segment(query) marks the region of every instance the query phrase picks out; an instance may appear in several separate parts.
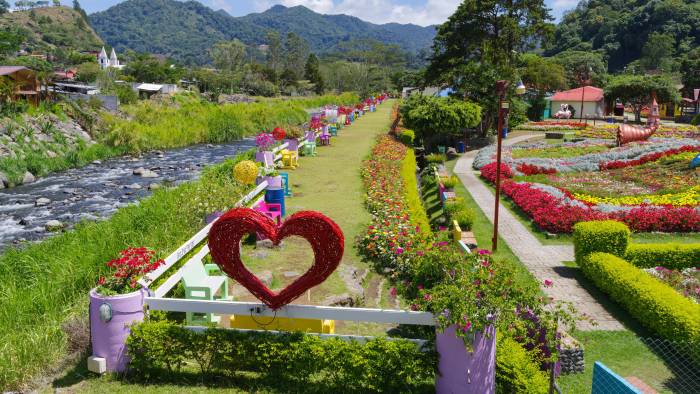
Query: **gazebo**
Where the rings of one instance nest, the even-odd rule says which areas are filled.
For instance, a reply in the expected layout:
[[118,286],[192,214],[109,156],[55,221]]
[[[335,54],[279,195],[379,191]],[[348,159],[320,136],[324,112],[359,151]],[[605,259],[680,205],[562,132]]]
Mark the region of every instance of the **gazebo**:
[[23,66],[0,66],[0,79],[9,80],[13,87],[14,92],[11,97],[11,100],[15,101],[19,99],[23,99],[35,105],[38,105],[41,90],[40,85],[35,72]]

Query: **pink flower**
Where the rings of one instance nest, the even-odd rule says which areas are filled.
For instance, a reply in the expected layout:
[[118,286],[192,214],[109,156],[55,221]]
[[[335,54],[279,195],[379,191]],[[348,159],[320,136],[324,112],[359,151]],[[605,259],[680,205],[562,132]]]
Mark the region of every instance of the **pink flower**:
[[410,308],[412,311],[416,311],[418,310],[418,306],[415,304],[411,304]]
[[480,255],[488,255],[492,254],[492,252],[488,250],[483,249],[479,249],[477,253]]
[[419,285],[416,287],[420,290],[423,290],[424,288],[424,286],[423,285]]
[[551,287],[553,285],[553,281],[550,279],[545,279],[543,282],[545,287]]
[[393,297],[395,297],[397,294],[397,289],[395,287],[391,287],[389,290],[389,294]]
[[400,247],[399,246],[396,250],[396,255],[399,255],[403,253],[404,251],[404,249]]
[[425,294],[424,296],[424,300],[426,301],[430,301],[431,299],[431,298],[430,294]]
[[467,321],[464,326],[463,325],[462,331],[466,333],[467,332],[468,332],[472,325],[473,324],[469,321]]
[[424,254],[424,252],[422,251],[418,251],[417,254],[419,256],[423,256]]

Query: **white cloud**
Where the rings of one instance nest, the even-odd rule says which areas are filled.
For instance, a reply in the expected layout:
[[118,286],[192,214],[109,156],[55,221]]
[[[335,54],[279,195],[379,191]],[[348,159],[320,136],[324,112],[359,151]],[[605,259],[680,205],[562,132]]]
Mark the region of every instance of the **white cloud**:
[[216,10],[222,9],[230,14],[233,10],[233,6],[226,0],[212,0],[211,8],[215,10]]
[[256,0],[255,5],[256,11],[263,11],[275,4],[290,6],[302,5],[317,12],[327,14],[347,14],[371,22],[380,24],[384,23],[395,22],[404,24],[409,23],[425,26],[435,24],[442,24],[455,10],[462,0],[427,0],[423,5],[414,5],[400,4],[393,0],[263,0]]

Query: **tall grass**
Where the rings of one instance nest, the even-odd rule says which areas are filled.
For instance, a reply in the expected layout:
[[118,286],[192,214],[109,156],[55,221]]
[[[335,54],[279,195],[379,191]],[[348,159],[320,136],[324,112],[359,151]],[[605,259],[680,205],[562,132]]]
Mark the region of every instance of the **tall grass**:
[[184,93],[162,101],[143,101],[136,104],[122,107],[125,118],[105,114],[104,124],[108,130],[101,140],[108,145],[118,147],[134,152],[153,149],[166,149],[201,143],[221,143],[238,139],[280,126],[297,125],[308,120],[308,109],[319,107],[328,104],[349,104],[358,102],[358,96],[354,94],[331,95],[296,99],[269,99],[251,103],[224,104],[220,105],[207,102],[192,94]]
[[[55,366],[66,355],[68,334],[60,328],[68,316],[86,314],[88,292],[100,275],[105,273],[105,262],[116,256],[119,251],[129,246],[146,246],[160,252],[161,256],[167,255],[203,226],[203,217],[210,212],[229,208],[244,194],[245,189],[230,178],[235,160],[228,161],[207,170],[200,180],[182,185],[176,188],[159,190],[152,196],[143,200],[138,204],[121,209],[106,222],[82,222],[75,229],[21,249],[10,249],[0,256],[0,391],[22,389],[35,376]],[[250,157],[250,153],[238,157]]]

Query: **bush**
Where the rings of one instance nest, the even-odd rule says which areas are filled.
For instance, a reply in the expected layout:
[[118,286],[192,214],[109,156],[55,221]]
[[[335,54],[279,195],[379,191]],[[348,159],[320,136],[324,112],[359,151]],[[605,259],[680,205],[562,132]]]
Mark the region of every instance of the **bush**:
[[173,378],[173,373],[185,370],[188,364],[197,366],[200,372],[211,377],[234,376],[236,372],[248,371],[261,373],[274,384],[286,387],[291,385],[308,384],[304,389],[319,392],[336,392],[341,390],[352,392],[427,392],[433,388],[437,360],[435,352],[422,352],[414,343],[404,340],[390,341],[380,338],[373,339],[364,344],[344,341],[338,338],[324,340],[316,336],[295,333],[275,334],[263,332],[247,332],[210,328],[201,333],[195,333],[182,326],[165,321],[141,323],[132,328],[127,342],[132,370],[135,376],[149,381]]
[[415,137],[415,135],[414,131],[410,130],[402,130],[399,136],[399,140],[404,144],[412,148]]
[[497,336],[496,363],[496,392],[504,394],[518,393],[545,394],[548,392],[549,380],[547,373],[540,370],[540,365],[539,361],[532,358],[532,354],[524,349],[522,345],[509,336],[506,336],[499,332]]
[[624,256],[628,245],[630,234],[629,228],[623,223],[607,220],[609,221],[600,221],[580,222],[574,225],[573,230],[573,238],[575,255],[577,264],[581,265],[584,258],[588,255],[595,252],[601,252],[610,253],[616,256]]
[[658,266],[662,266],[669,269],[676,269],[681,270],[685,268],[697,267],[700,263],[700,244],[689,244],[669,243],[667,244],[630,244],[624,256],[625,259],[636,266],[642,268],[650,268]]
[[[668,340],[700,345],[700,306],[677,292],[672,288],[624,260],[609,253],[592,253],[582,260],[581,267],[583,271],[598,287],[626,309],[643,325]],[[694,355],[700,358],[700,351]]]
[[463,209],[464,203],[464,199],[460,197],[450,200],[446,201],[443,209],[446,216],[451,220],[453,219],[455,214]]
[[449,177],[442,180],[442,182],[441,182],[446,189],[454,189],[454,187],[460,183],[459,179],[455,176],[454,175]]
[[460,227],[464,231],[468,231],[472,229],[473,222],[475,217],[474,212],[470,209],[465,207],[461,207],[463,208],[459,210],[452,216],[452,219],[457,221]]
[[419,228],[421,236],[425,238],[432,235],[430,227],[430,223],[419,193],[416,175],[416,167],[417,169],[416,158],[413,149],[408,149],[405,156],[402,161],[401,173],[404,186],[404,195],[408,208],[411,222]]
[[435,153],[437,154],[430,154],[425,156],[426,160],[428,163],[441,164],[445,162],[446,160],[446,155],[444,154],[439,154]]

